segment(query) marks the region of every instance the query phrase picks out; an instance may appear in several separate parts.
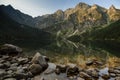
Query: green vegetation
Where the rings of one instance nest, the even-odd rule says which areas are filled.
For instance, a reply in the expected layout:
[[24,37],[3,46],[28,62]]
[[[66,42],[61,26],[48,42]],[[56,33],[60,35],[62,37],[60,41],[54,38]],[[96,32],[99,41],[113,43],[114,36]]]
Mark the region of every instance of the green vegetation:
[[106,27],[101,29],[96,30],[92,30],[90,34],[89,38],[101,40],[120,40],[120,20],[117,21],[112,23]]

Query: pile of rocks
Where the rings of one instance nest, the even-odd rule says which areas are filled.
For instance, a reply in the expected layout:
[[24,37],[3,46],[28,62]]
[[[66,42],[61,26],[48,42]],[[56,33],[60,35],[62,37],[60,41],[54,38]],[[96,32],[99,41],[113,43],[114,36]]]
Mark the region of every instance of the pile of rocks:
[[46,68],[47,70],[48,65],[47,61],[45,59],[42,55],[39,54],[41,53],[36,53],[36,55],[32,58],[34,59],[28,58],[30,57],[25,58],[16,56],[15,57],[9,56],[4,55],[0,56],[0,80],[2,80],[10,78],[15,78],[15,80],[18,79],[26,79],[24,80],[32,78],[38,74],[42,73]]
[[[62,64],[56,64],[48,62],[49,60],[49,58],[45,56],[43,56],[38,52],[32,57],[34,58],[28,57],[22,57],[19,55],[14,56],[6,55],[0,55],[0,80],[107,80],[111,79],[114,80],[120,80],[120,67],[108,68],[101,70],[102,69],[93,68],[89,68],[85,69],[81,68],[74,64],[60,65]],[[9,48],[5,47],[5,48],[1,48],[0,53],[2,53],[6,49],[6,53],[8,54],[12,54],[12,50],[14,51],[13,52],[21,53],[21,49],[19,52],[17,49],[20,49],[18,46],[16,50],[14,45],[14,50],[12,45],[11,49],[10,46],[8,46]],[[96,60],[94,60],[86,63],[87,66],[94,65],[92,64],[97,64],[101,65],[101,63]]]

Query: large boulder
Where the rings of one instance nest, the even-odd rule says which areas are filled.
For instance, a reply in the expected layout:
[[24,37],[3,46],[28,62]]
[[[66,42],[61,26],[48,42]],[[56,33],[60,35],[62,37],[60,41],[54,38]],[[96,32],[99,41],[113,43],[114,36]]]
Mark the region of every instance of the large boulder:
[[47,69],[48,65],[47,61],[45,60],[44,56],[42,56],[38,51],[33,58],[32,57],[31,63],[39,64],[42,68],[43,70]]
[[67,67],[67,71],[66,69],[67,75],[68,76],[73,76],[78,74],[79,72],[79,71],[78,67],[74,64],[68,64]]
[[33,62],[33,64],[29,66],[29,71],[34,75],[40,74],[43,70],[42,71],[42,67],[38,64],[34,64]]
[[0,54],[17,54],[22,53],[23,50],[19,47],[11,44],[5,44],[1,46],[0,49]]
[[32,59],[31,62],[32,63],[29,67],[30,72],[34,75],[40,74],[41,73],[47,69],[48,68],[48,64],[44,57],[45,56],[42,56],[38,51]]

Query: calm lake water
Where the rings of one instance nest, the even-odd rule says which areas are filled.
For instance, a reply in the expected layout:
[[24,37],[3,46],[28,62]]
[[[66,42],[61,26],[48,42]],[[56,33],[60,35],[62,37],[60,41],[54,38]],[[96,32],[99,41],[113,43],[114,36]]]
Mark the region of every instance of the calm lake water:
[[89,41],[79,42],[75,43],[67,40],[64,40],[62,41],[46,42],[42,43],[38,41],[14,41],[8,42],[10,41],[2,42],[1,43],[1,44],[8,43],[16,45],[22,48],[23,48],[24,52],[23,53],[27,56],[31,56],[35,54],[37,52],[39,52],[44,55],[49,57],[51,61],[51,62],[63,64],[70,63],[75,63],[81,66],[82,65],[86,62],[85,61],[92,59],[96,59],[101,61],[105,63],[110,62],[108,61],[115,58],[119,59],[120,57],[120,43],[115,41]]

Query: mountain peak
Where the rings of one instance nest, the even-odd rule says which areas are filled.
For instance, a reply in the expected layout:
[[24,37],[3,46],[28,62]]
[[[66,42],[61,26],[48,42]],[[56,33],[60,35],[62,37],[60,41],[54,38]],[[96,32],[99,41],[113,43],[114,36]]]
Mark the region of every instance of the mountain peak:
[[83,2],[81,2],[75,6],[77,7],[75,8],[87,8],[91,6]]
[[8,5],[5,7],[12,8],[12,9],[14,8],[10,5]]
[[99,6],[96,4],[95,4],[91,7],[94,9],[98,8]]
[[60,9],[55,12],[57,13],[62,13],[64,12]]
[[109,9],[115,10],[116,9],[114,5],[111,5],[111,7]]

